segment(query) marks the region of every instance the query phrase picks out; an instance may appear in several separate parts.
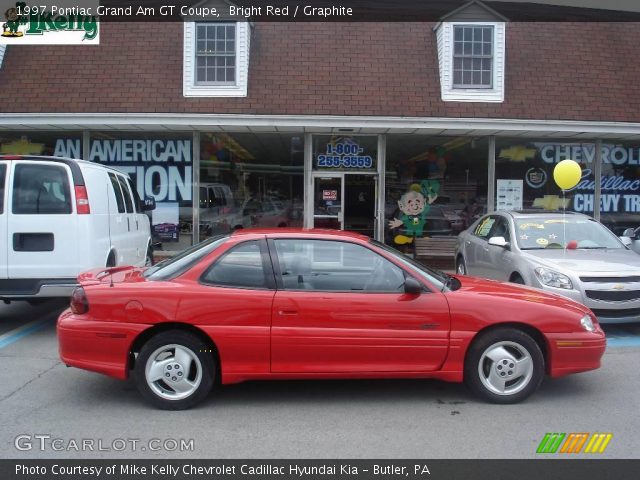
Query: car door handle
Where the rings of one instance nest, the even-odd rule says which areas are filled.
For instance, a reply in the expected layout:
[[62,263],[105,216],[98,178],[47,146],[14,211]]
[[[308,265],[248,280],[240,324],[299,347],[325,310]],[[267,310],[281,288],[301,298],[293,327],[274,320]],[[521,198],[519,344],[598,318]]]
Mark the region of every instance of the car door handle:
[[299,311],[295,310],[279,310],[278,313],[279,315],[284,316],[288,316],[297,315]]
[[429,323],[427,324],[422,324],[421,327],[423,329],[427,329],[436,328],[440,326],[440,324],[436,323]]

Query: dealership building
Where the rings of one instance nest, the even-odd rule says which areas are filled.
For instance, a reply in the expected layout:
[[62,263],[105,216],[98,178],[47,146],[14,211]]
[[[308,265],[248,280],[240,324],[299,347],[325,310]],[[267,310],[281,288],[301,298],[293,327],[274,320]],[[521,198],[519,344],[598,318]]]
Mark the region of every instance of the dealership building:
[[[141,196],[154,196],[158,207],[151,215],[164,251],[177,251],[205,237],[240,227],[320,226],[358,231],[391,244],[399,232],[389,224],[403,215],[398,206],[405,193],[413,191],[432,201],[422,235],[455,235],[484,210],[532,208],[586,212],[620,233],[624,228],[640,226],[640,69],[640,30],[636,22],[515,22],[498,2],[451,1],[451,10],[432,22],[272,22],[230,18],[208,21],[116,23],[100,22],[99,45],[13,45],[0,49],[0,154],[34,154],[70,156],[106,164],[130,173]],[[563,193],[552,179],[555,165],[567,157],[581,164],[582,178],[576,187]]]

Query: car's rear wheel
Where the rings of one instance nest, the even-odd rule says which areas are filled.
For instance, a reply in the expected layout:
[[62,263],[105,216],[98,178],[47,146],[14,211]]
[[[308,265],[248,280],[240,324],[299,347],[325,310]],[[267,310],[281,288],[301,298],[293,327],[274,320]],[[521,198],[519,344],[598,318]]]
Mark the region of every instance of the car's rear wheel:
[[466,265],[463,257],[459,256],[456,260],[456,273],[460,275],[466,275],[467,273]]
[[179,410],[191,408],[205,398],[213,386],[216,368],[210,347],[198,337],[191,333],[179,330],[171,330],[154,335],[142,348],[136,360],[135,367],[136,383],[139,390],[146,399],[156,407],[167,410]]
[[464,374],[465,382],[472,391],[484,399],[493,403],[507,404],[520,402],[529,396],[539,387],[544,375],[544,358],[540,347],[532,337],[523,331],[513,328],[497,328],[482,335],[473,342],[467,354]]

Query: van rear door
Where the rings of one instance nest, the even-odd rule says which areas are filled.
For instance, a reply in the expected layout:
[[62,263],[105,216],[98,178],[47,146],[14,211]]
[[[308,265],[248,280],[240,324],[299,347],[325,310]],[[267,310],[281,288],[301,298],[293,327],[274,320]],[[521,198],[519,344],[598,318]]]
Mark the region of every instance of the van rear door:
[[0,162],[0,278],[5,279],[7,278],[8,271],[7,266],[8,256],[7,242],[5,241],[7,237],[7,219],[8,215],[6,211],[7,200],[6,199],[7,192],[6,183],[8,175],[7,174],[7,170],[8,162]]
[[6,241],[8,278],[72,278],[77,275],[79,268],[79,257],[77,253],[76,243],[87,239],[79,239],[77,233],[78,228],[73,196],[74,190],[70,166],[60,162],[20,160],[8,162],[8,190],[6,207],[7,217]]

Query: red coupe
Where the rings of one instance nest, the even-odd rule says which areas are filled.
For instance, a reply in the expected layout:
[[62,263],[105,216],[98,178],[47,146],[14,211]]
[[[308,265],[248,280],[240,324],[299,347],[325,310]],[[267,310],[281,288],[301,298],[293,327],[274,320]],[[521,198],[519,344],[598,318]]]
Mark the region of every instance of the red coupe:
[[118,267],[94,270],[81,275],[69,309],[62,313],[57,324],[60,353],[63,363],[126,380],[132,370],[140,391],[152,404],[165,409],[186,409],[206,398],[216,380],[226,384],[257,379],[400,378],[432,378],[465,383],[478,395],[494,403],[513,403],[525,399],[539,386],[545,373],[553,377],[599,368],[606,339],[591,310],[573,301],[526,287],[462,276],[452,276],[424,267],[387,246],[359,235],[335,231],[273,230],[240,230],[230,235],[212,238],[150,268]]

